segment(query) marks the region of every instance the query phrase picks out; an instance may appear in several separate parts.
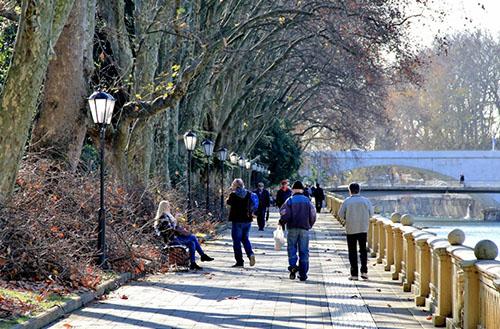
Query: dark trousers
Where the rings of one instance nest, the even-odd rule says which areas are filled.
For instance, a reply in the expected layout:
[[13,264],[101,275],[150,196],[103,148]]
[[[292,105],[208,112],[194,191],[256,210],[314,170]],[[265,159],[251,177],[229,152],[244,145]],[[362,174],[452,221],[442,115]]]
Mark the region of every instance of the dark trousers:
[[263,230],[265,226],[265,220],[266,208],[259,208],[257,211],[257,221],[259,229],[259,230]]
[[360,269],[361,273],[367,273],[367,233],[358,233],[356,234],[347,234],[348,253],[350,265],[351,266],[350,271],[351,276],[358,276],[358,265],[357,246],[359,243],[359,252],[361,265]]
[[320,200],[316,198],[315,199],[315,205],[316,211],[317,213],[321,213],[322,205],[322,200]]

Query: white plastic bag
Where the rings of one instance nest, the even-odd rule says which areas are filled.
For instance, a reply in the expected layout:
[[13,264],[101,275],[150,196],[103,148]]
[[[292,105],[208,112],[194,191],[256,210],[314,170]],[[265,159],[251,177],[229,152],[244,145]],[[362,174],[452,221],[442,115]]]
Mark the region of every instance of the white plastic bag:
[[278,251],[284,245],[286,241],[285,239],[283,230],[281,225],[278,225],[276,229],[273,233],[274,238],[274,242],[275,250]]

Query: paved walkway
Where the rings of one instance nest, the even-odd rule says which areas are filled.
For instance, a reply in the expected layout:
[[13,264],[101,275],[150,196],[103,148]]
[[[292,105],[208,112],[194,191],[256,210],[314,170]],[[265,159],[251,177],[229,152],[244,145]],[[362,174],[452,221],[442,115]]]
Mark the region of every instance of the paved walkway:
[[250,268],[247,261],[244,269],[234,269],[230,267],[234,262],[230,232],[203,246],[207,254],[215,258],[214,262],[202,263],[204,270],[196,272],[176,272],[149,276],[141,280],[131,282],[110,294],[108,299],[90,304],[48,328],[190,328],[395,328],[433,328],[426,312],[413,306],[412,295],[404,292],[397,281],[391,281],[389,272],[383,272],[383,265],[375,265],[375,259],[369,259],[369,280],[356,282],[347,281],[348,269],[346,243],[343,229],[328,212],[320,214],[316,225],[311,232],[309,277],[306,282],[292,281],[288,278],[286,249],[274,251],[272,233],[278,219],[278,212],[272,212],[265,232],[259,232],[254,224],[250,235],[256,257],[256,265]]

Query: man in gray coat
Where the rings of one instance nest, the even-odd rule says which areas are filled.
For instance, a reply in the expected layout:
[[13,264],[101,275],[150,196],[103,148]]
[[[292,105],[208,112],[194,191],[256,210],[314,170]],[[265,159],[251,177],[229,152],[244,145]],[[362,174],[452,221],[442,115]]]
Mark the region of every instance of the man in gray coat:
[[350,266],[350,280],[358,280],[357,244],[359,244],[359,250],[361,266],[360,270],[362,279],[368,279],[367,256],[367,234],[369,227],[369,222],[370,218],[374,213],[372,203],[367,199],[359,195],[360,187],[358,183],[351,183],[349,186],[350,197],[344,200],[338,213],[339,217],[345,219],[345,226],[347,237],[348,251]]

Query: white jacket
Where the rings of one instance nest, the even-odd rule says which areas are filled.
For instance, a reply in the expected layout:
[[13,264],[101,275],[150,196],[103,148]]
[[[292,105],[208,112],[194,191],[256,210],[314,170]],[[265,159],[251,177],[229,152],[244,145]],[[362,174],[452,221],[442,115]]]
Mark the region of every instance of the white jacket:
[[355,194],[344,200],[338,213],[339,217],[345,219],[345,225],[346,233],[348,234],[367,233],[369,228],[369,221],[370,217],[374,215],[373,207],[371,201],[363,197],[358,194]]

